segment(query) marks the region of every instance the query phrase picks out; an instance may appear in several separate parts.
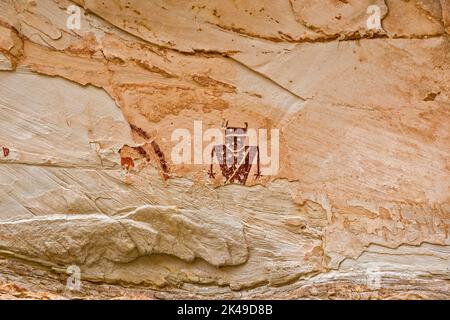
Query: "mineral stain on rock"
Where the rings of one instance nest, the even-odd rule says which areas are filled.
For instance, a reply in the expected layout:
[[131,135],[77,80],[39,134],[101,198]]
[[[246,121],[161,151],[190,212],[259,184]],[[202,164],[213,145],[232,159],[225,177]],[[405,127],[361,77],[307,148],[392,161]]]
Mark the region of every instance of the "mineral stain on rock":
[[127,169],[128,170],[134,167],[134,163],[132,158],[130,157],[122,157],[121,160],[121,166]]
[[[162,175],[165,180],[170,178],[168,165],[164,154],[154,139],[151,139],[151,135],[141,128],[136,126],[137,125],[130,124],[130,127],[133,132],[135,132],[142,138],[146,141],[150,140],[150,145],[153,152],[156,157],[157,161],[159,162],[159,166],[162,172]],[[138,154],[148,161],[151,161],[151,157],[143,146],[132,147],[126,146],[135,150],[139,153]],[[144,145],[148,145],[147,143]]]

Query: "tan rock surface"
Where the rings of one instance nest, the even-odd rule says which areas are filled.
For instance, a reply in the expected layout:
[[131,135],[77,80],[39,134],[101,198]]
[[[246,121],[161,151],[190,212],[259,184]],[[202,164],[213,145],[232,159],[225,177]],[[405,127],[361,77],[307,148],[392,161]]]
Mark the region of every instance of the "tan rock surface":
[[[0,0],[0,298],[62,299],[67,298],[326,298],[394,298],[409,299],[450,298],[448,280],[450,273],[450,1],[357,0],[198,1]],[[249,129],[268,130],[269,150],[258,140],[259,154],[270,154],[272,162],[261,160],[262,177],[254,164],[247,170],[248,178],[230,183],[214,163],[215,175],[209,174],[210,146],[219,142],[194,134],[200,129],[204,134],[247,125]],[[67,266],[79,266],[83,285],[77,292],[66,289]],[[190,151],[184,164],[173,160],[181,141],[173,138],[175,132],[188,133],[192,139],[184,146]],[[367,30],[368,8],[371,4],[380,8],[381,30]],[[80,9],[80,29],[68,29],[71,5]],[[279,130],[279,170],[267,171],[275,162],[275,130]]]

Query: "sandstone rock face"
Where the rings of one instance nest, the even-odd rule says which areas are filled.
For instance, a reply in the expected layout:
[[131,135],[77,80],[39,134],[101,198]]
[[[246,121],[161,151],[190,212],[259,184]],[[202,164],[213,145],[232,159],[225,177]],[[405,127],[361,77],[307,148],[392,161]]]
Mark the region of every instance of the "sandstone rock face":
[[[450,41],[450,0],[331,0],[195,1],[145,0],[111,1],[89,0],[0,0],[0,298],[120,298],[450,298]],[[66,288],[67,267],[79,267],[82,287],[74,291]],[[370,28],[368,21],[378,16],[380,28]]]

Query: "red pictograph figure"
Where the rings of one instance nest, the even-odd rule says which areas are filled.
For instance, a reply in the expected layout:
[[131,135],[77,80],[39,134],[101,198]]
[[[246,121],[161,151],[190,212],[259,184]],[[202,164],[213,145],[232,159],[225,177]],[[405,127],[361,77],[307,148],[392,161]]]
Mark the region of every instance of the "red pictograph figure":
[[260,154],[258,146],[249,146],[244,144],[247,136],[248,125],[245,121],[245,128],[233,127],[228,127],[228,120],[225,125],[225,145],[215,145],[211,152],[211,164],[208,174],[210,178],[214,178],[215,174],[213,170],[213,165],[214,155],[215,155],[219,163],[222,174],[226,179],[225,183],[236,183],[245,184],[251,169],[256,155],[257,157],[257,172],[254,177],[258,178],[261,176],[260,171]]

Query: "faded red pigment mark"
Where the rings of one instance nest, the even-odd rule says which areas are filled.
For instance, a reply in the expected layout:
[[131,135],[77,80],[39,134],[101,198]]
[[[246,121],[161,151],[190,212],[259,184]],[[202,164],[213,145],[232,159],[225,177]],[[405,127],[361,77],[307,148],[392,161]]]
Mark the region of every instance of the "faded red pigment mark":
[[121,166],[127,169],[128,171],[129,169],[134,167],[134,163],[132,159],[133,158],[127,157],[121,157]]
[[4,157],[7,157],[8,156],[10,151],[9,148],[3,147],[2,148],[2,149]]
[[[170,176],[169,171],[169,168],[164,154],[158,144],[153,140],[150,143],[150,144],[154,152],[158,158],[162,172],[163,177],[166,181]],[[131,130],[137,133],[138,135],[146,140],[150,140],[151,138],[149,134],[144,130],[132,124],[130,124],[130,126]],[[131,147],[134,149],[139,152],[140,155],[144,157],[147,161],[150,161],[150,157],[143,147]]]

